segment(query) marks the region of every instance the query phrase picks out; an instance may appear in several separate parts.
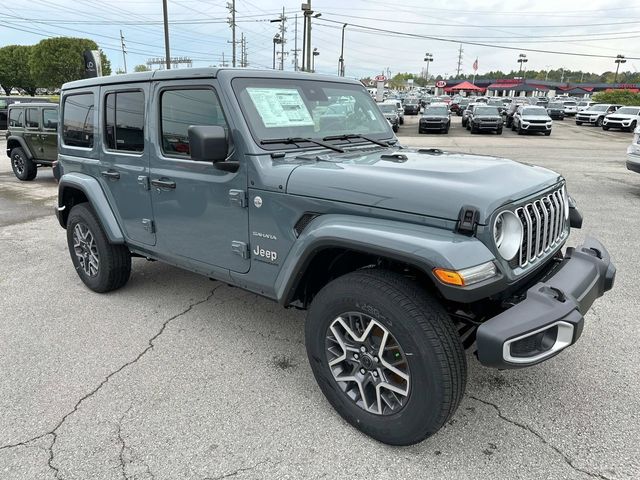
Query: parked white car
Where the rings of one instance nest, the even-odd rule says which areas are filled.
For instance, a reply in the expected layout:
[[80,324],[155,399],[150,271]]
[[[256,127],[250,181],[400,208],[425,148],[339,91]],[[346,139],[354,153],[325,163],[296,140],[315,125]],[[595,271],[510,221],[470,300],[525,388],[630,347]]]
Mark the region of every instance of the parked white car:
[[578,112],[584,111],[589,109],[597,103],[593,101],[579,101],[577,104],[577,108]]
[[404,108],[402,104],[402,101],[398,99],[388,99],[383,102],[384,103],[392,103],[396,105],[397,113],[397,114],[399,118],[399,124],[402,125],[404,124]]
[[577,114],[578,110],[578,105],[576,101],[574,100],[564,100],[562,101],[563,105],[564,109],[563,109],[566,116],[574,116]]
[[628,169],[637,173],[640,173],[640,127],[636,127],[634,133],[634,137],[632,143],[627,150],[627,158],[626,165]]
[[605,116],[602,127],[605,131],[611,128],[617,128],[631,132],[633,132],[640,123],[640,106],[624,106],[612,113]]
[[603,125],[605,116],[618,110],[622,105],[608,104],[595,104],[587,110],[581,112],[576,115],[576,125],[588,124],[600,127]]
[[526,105],[518,107],[513,117],[513,121],[511,127],[512,131],[516,131],[520,135],[531,132],[542,132],[548,137],[551,133],[553,123],[551,118],[548,116],[546,108],[541,106],[531,106]]

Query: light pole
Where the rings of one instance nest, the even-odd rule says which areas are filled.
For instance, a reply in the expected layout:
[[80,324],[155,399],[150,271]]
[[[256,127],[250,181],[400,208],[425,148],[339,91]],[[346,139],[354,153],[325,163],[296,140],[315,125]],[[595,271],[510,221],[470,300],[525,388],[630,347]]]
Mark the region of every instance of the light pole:
[[425,79],[427,82],[428,84],[429,74],[429,65],[433,60],[433,55],[430,53],[425,53],[424,61],[426,62],[426,72]]
[[519,76],[524,77],[524,76],[522,73],[524,64],[529,61],[528,60],[526,56],[526,54],[519,54],[518,60],[517,61],[519,64]]
[[275,71],[276,65],[276,45],[280,43],[281,43],[280,34],[278,33],[277,32],[273,38],[273,67],[272,67]]
[[311,71],[315,73],[315,57],[319,55],[320,53],[317,48],[314,48],[312,54],[312,60]]
[[619,55],[616,56],[615,63],[617,64],[616,69],[615,77],[614,79],[614,83],[617,83],[618,77],[619,68],[621,63],[626,63],[626,60],[624,55],[619,54]]
[[342,28],[341,50],[340,56],[338,64],[338,75],[342,77],[346,76],[345,75],[344,56],[344,46],[345,30],[347,26],[346,22]]

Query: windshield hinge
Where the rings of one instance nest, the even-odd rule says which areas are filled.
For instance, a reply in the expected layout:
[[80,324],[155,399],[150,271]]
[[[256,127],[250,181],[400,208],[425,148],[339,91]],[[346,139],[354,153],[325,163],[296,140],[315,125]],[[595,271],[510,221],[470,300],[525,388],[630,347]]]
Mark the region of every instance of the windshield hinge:
[[229,189],[229,197],[231,204],[243,208],[247,208],[247,196],[245,190]]

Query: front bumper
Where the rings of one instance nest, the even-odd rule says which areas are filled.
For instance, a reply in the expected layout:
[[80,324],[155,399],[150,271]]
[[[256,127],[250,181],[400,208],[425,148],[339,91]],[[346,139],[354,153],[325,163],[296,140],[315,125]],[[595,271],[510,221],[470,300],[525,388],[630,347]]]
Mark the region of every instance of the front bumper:
[[628,128],[631,126],[632,120],[610,120],[606,118],[603,121],[603,125],[608,127],[611,128]]
[[598,117],[584,116],[580,116],[580,114],[579,113],[576,117],[576,122],[580,122],[584,124],[590,124],[594,125],[597,123]]
[[530,131],[542,132],[551,131],[552,128],[552,124],[548,125],[545,123],[526,123],[522,122],[521,127],[523,130]]
[[476,129],[481,130],[495,130],[502,129],[504,125],[500,122],[474,122],[473,125]]
[[448,124],[448,122],[443,120],[442,121],[438,120],[433,120],[429,121],[420,121],[419,124],[419,129],[422,130],[440,130],[446,128]]
[[554,356],[567,347],[576,342],[581,335],[584,323],[584,316],[596,299],[612,288],[617,270],[610,259],[609,253],[600,242],[592,238],[587,238],[584,244],[576,248],[568,248],[564,259],[552,275],[543,279],[524,293],[525,299],[479,326],[476,336],[478,360],[485,366],[502,369],[520,368],[537,364]]

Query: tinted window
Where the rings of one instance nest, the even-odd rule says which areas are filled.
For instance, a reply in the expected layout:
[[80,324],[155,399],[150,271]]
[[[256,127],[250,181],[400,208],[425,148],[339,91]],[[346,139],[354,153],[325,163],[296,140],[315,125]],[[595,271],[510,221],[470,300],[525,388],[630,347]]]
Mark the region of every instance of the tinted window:
[[639,108],[635,107],[622,107],[616,111],[616,113],[621,114],[634,115],[638,115],[639,111]]
[[474,114],[481,115],[499,115],[499,112],[497,108],[488,106],[482,106],[474,109]]
[[93,117],[94,109],[94,97],[92,93],[86,93],[67,96],[64,101],[63,118],[63,128],[62,135],[64,143],[69,146],[89,148],[93,148],[94,132],[94,121]]
[[43,128],[56,130],[58,123],[58,113],[56,109],[46,108],[48,109],[43,109]]
[[171,155],[189,156],[188,127],[194,125],[213,125],[227,127],[217,96],[214,91],[207,89],[200,90],[171,90],[163,92],[161,98],[161,124],[162,146],[164,152]]
[[40,125],[40,121],[38,117],[38,109],[34,108],[28,108],[26,111],[26,127],[29,128],[33,128],[38,129]]
[[429,107],[425,110],[424,115],[448,115],[448,108],[446,107],[441,106],[438,106],[434,107]]
[[538,115],[538,116],[542,115],[546,116],[546,110],[542,108],[524,108],[522,114],[525,115],[530,115],[534,116]]
[[396,113],[397,109],[398,108],[394,105],[388,104],[383,104],[378,106],[380,107],[380,108],[383,113]]
[[23,113],[24,113],[23,109],[19,108],[14,108],[10,110],[9,115],[9,126],[12,127],[23,127]]
[[144,93],[139,91],[133,92],[120,92],[107,94],[105,98],[105,138],[106,148],[115,150],[135,152],[141,152],[144,148]]

